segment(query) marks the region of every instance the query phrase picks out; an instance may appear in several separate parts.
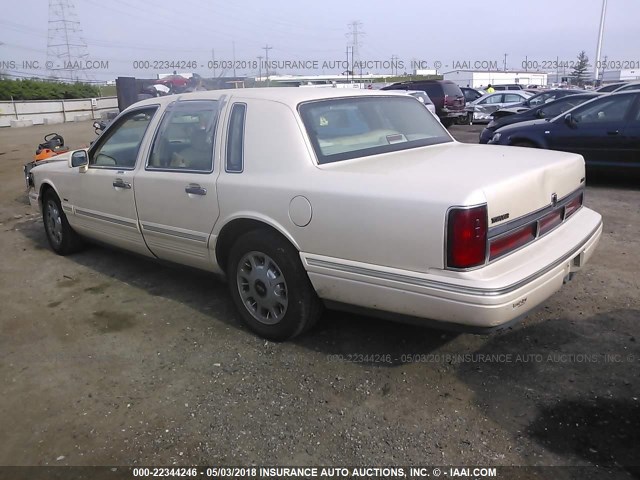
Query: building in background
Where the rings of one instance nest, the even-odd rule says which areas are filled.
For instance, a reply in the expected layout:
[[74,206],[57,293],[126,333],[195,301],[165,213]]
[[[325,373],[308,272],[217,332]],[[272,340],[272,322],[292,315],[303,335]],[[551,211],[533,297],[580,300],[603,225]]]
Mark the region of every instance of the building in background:
[[611,83],[629,81],[635,81],[640,80],[640,69],[636,69],[632,70],[622,70],[604,71],[602,75],[602,83]]
[[515,71],[483,71],[461,70],[446,72],[443,75],[444,80],[450,80],[463,87],[467,87],[476,88],[485,87],[489,84],[495,85],[514,84],[519,84],[526,87],[530,85],[543,86],[547,86],[547,73],[537,72]]

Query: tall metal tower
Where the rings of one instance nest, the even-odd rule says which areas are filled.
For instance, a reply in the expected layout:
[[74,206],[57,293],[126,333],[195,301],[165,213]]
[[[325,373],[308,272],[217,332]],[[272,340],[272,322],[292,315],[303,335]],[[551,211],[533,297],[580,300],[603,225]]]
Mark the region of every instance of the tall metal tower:
[[[361,59],[360,58],[359,50],[360,44],[360,37],[364,36],[366,33],[359,29],[362,27],[362,23],[358,21],[353,21],[348,25],[349,29],[349,33],[347,33],[347,37],[351,37],[352,41],[352,70],[355,70],[354,64],[359,63]],[[362,70],[360,66],[360,73],[362,73]],[[355,74],[355,71],[352,73]]]
[[88,57],[88,49],[87,44],[83,37],[82,28],[76,12],[73,0],[49,0],[48,40],[47,45],[47,67],[51,75],[62,80],[73,81],[85,81],[94,79],[83,66]]

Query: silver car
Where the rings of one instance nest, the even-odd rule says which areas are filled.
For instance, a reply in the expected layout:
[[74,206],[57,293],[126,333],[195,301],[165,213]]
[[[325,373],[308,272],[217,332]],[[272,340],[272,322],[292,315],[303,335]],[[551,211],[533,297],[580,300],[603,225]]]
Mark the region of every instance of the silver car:
[[419,90],[408,90],[406,93],[415,97],[424,104],[427,109],[439,120],[439,118],[436,113],[436,109],[433,102],[425,91]]
[[504,91],[486,94],[475,101],[468,103],[465,109],[468,112],[469,120],[474,123],[488,123],[491,119],[491,114],[501,108],[517,104],[526,100],[533,95],[524,91],[512,90],[514,91]]

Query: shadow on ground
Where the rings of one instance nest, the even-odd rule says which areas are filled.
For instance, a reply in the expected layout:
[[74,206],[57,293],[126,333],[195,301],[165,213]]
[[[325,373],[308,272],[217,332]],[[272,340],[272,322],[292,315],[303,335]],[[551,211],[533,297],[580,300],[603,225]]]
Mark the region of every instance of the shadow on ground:
[[[122,251],[103,246],[89,244],[86,249],[67,258],[100,274],[141,289],[151,295],[164,297],[189,306],[248,335],[252,335],[240,322],[224,280],[206,272],[171,264],[166,264]],[[307,349],[330,355],[341,355],[344,360],[372,366],[385,367],[400,365],[408,355],[428,353],[455,338],[457,334],[330,310],[326,310],[316,328],[292,342]],[[30,240],[35,249],[49,249],[42,224],[38,221],[26,224],[19,231]]]
[[631,309],[606,312],[583,320],[553,319],[494,337],[475,352],[473,358],[459,366],[458,376],[475,391],[476,402],[488,415],[506,429],[515,433],[515,445],[528,436],[549,451],[569,457],[579,464],[585,461],[600,465],[624,466],[638,474],[640,434],[640,343],[635,337],[640,311]]

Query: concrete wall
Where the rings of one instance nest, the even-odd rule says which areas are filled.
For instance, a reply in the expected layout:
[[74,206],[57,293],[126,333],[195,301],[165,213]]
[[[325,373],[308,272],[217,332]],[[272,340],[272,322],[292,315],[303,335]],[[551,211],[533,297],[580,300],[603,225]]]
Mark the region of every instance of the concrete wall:
[[50,124],[106,118],[107,112],[118,112],[116,97],[102,97],[104,98],[34,101],[0,101],[0,127],[15,126],[26,126],[42,124]]

